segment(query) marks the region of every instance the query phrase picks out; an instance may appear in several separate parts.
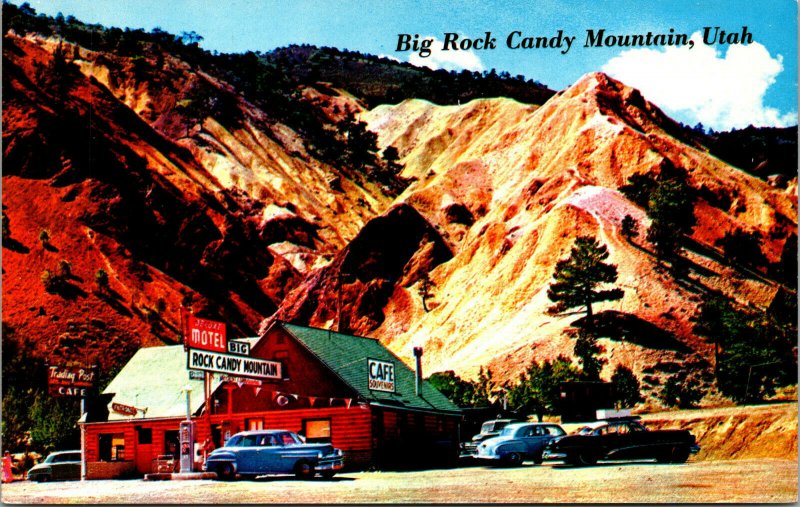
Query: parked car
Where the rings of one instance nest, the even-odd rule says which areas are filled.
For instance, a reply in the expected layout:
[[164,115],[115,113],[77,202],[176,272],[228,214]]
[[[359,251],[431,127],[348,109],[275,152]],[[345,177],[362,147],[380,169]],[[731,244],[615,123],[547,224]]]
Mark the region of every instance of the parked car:
[[558,424],[546,423],[513,423],[505,426],[499,436],[486,439],[477,446],[476,458],[490,460],[498,464],[503,464],[511,466],[519,466],[523,461],[531,460],[538,464],[542,463],[542,454],[546,445],[555,438],[566,435],[565,431]]
[[324,477],[329,478],[343,468],[344,458],[342,451],[329,444],[305,444],[296,433],[284,430],[259,430],[241,432],[232,436],[224,446],[211,452],[203,466],[203,470],[216,472],[219,479],[231,480],[239,476],[253,476],[272,474],[294,474],[299,478],[312,478],[318,472]]
[[554,440],[548,444],[543,455],[544,459],[559,459],[573,465],[593,465],[599,460],[615,460],[654,459],[660,462],[682,463],[686,461],[690,455],[698,452],[700,448],[696,443],[695,437],[687,430],[648,430],[636,417],[598,421],[584,426],[575,433]]
[[26,479],[41,482],[45,482],[53,480],[80,480],[81,476],[81,450],[73,450],[71,451],[62,451],[54,452],[47,456],[44,461],[32,467],[27,473]]
[[481,426],[480,432],[472,437],[470,441],[462,444],[461,457],[473,457],[476,455],[478,444],[487,439],[498,436],[507,425],[519,421],[512,419],[496,419],[484,422]]

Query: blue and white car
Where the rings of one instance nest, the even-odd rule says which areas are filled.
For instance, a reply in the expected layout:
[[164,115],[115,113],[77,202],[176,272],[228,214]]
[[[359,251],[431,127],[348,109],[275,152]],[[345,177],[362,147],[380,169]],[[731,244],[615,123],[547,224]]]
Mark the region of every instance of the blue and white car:
[[230,438],[225,446],[211,452],[203,466],[203,470],[216,472],[219,479],[230,480],[240,477],[276,474],[295,474],[298,478],[311,479],[318,471],[324,478],[329,478],[344,467],[344,457],[342,451],[327,443],[313,444],[305,444],[295,432],[284,430],[258,430],[237,433]]
[[506,426],[502,431],[499,436],[488,439],[480,443],[477,448],[476,458],[489,461],[499,465],[517,466],[526,461],[532,461],[537,464],[541,464],[543,460],[542,454],[546,445],[551,441],[567,434],[560,425],[552,423],[514,423]]

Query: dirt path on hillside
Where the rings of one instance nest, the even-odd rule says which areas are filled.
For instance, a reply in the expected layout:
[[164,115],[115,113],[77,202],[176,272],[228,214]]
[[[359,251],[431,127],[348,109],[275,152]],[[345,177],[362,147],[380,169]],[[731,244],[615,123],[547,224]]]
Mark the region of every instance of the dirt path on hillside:
[[679,428],[689,430],[697,439],[701,447],[700,453],[695,458],[699,460],[746,459],[768,458],[798,460],[797,430],[798,426],[798,402],[791,402],[768,405],[758,405],[676,411],[643,415],[642,419],[650,428]]

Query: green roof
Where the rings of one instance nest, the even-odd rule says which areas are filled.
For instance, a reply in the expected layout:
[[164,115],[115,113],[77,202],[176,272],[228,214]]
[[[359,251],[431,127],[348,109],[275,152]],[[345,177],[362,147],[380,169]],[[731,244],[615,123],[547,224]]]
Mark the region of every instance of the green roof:
[[[204,403],[203,380],[190,380],[187,365],[187,355],[182,345],[143,348],[138,351],[104,390],[104,394],[115,394],[109,405],[109,421],[128,420],[137,418],[186,417],[186,395],[184,388],[188,385],[192,389],[190,399],[192,414],[196,413]],[[141,410],[135,417],[118,414],[110,409],[113,402],[135,407]],[[215,389],[220,382],[216,375],[211,389]]]
[[[452,412],[460,412],[460,409],[426,381],[422,380],[419,397],[416,393],[415,372],[376,339],[349,335],[322,329],[305,327],[280,321],[276,323],[293,336],[324,364],[367,401],[406,408]],[[368,389],[367,362],[369,358],[394,363],[395,381],[395,393]]]

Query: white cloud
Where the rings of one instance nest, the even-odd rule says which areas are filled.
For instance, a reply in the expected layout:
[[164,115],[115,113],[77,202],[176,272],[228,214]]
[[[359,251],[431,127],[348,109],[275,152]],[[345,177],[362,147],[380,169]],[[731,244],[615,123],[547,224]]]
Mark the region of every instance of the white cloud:
[[758,43],[729,46],[724,55],[714,47],[703,43],[700,32],[691,35],[695,47],[668,47],[663,50],[642,48],[625,51],[607,62],[602,71],[640,90],[647,99],[671,113],[679,113],[690,119],[689,124],[700,122],[717,130],[727,130],[733,127],[742,128],[752,124],[756,126],[784,126],[797,124],[797,111],[785,113],[764,104],[764,94],[783,70],[783,59],[781,55],[772,58],[766,48]]
[[424,58],[417,53],[413,53],[409,58],[409,63],[421,67],[427,67],[435,70],[437,69],[454,70],[459,71],[463,69],[474,71],[484,71],[484,66],[479,58],[472,50],[454,50],[442,51],[442,41],[434,37],[425,37],[433,40],[430,50],[430,55]]

